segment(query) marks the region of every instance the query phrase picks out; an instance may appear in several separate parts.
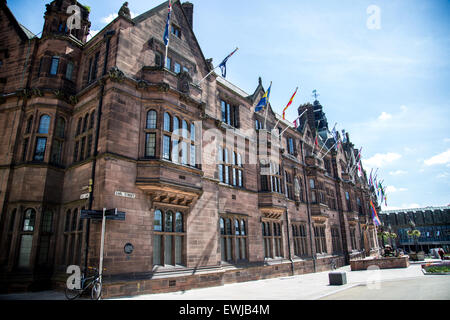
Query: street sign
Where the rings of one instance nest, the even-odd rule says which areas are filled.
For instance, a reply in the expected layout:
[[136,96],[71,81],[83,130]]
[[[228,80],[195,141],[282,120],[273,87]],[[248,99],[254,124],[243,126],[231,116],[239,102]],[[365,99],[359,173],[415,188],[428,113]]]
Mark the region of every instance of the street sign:
[[88,199],[90,195],[89,193],[85,193],[80,195],[80,199]]
[[125,192],[119,191],[115,191],[115,196],[125,197],[128,198],[132,198],[132,199],[136,198],[136,194],[132,193]]
[[[103,215],[103,211],[101,210],[81,210],[81,214],[80,218],[83,219],[102,220]],[[109,210],[105,210],[105,216],[107,220],[119,220],[124,221],[126,213],[124,212],[119,211],[116,209],[107,209]]]

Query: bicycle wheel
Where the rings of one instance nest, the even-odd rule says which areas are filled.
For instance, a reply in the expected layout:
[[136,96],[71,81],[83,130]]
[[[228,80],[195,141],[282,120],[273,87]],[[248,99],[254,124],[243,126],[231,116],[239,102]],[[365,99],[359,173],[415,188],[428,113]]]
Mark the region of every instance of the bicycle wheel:
[[70,289],[66,287],[65,291],[65,295],[67,299],[72,300],[76,299],[77,298],[82,294],[83,290],[81,289]]
[[91,299],[94,300],[99,300],[101,296],[102,286],[102,284],[99,280],[95,281],[92,287],[91,292]]

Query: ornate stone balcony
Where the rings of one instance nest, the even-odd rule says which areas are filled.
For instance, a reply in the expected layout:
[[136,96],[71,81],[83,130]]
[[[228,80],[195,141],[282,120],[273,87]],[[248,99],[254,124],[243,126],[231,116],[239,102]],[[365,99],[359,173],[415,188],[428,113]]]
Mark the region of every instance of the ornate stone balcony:
[[282,194],[271,192],[260,192],[258,195],[258,202],[259,208],[261,212],[274,213],[278,213],[276,214],[283,213],[285,210],[285,196]]
[[312,205],[311,203],[311,215],[314,221],[317,222],[323,222],[327,220],[329,216],[328,211],[328,206],[324,205],[326,204],[317,203],[313,203]]
[[179,165],[163,160],[140,160],[137,165],[136,185],[142,190],[149,194],[154,202],[175,205],[184,207],[188,207],[199,198],[203,191],[202,186],[202,172],[197,169]]

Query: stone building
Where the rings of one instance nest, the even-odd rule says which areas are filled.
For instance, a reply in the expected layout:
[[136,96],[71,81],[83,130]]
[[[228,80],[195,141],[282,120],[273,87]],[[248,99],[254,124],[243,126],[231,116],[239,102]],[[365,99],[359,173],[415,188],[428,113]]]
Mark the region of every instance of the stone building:
[[[357,151],[347,134],[345,142],[329,152],[330,145],[315,144],[316,126],[312,112],[320,105],[320,134],[328,136],[330,132],[320,102],[299,106],[299,114],[307,109],[297,129],[270,108],[257,113],[254,108],[265,91],[260,78],[254,92],[249,94],[215,73],[199,83],[213,68],[211,59],[206,59],[193,32],[193,4],[173,1],[168,58],[165,65],[163,36],[167,14],[167,2],[131,19],[126,3],[117,17],[89,41],[89,9],[76,1],[56,0],[46,6],[44,29],[39,38],[18,22],[2,0],[0,18],[0,231],[1,290],[35,289],[65,284],[67,265],[98,265],[101,224],[97,220],[81,219],[81,210],[117,209],[126,213],[125,221],[107,220],[104,256],[104,295],[111,296],[177,290],[288,275],[328,270],[333,259],[340,265],[349,264],[349,259],[373,254],[378,248],[370,215],[369,199],[377,197],[368,187],[366,173],[359,176],[354,168]],[[79,28],[69,28],[67,7],[76,5],[80,13]]]
[[[391,233],[395,233],[398,237],[394,240],[387,240],[387,242],[391,242],[393,246],[403,249],[407,252],[416,251],[423,251],[427,254],[431,248],[443,248],[446,252],[450,252],[450,206],[443,206],[439,207],[431,207],[393,210],[388,210],[381,212],[379,216],[382,223],[382,229]],[[420,237],[416,239],[408,235],[408,231],[413,229],[420,230]]]

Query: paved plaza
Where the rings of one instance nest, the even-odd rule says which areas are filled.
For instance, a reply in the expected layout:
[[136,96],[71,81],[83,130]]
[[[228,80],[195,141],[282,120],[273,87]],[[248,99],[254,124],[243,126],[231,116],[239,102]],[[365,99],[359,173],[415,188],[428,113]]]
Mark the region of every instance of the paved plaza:
[[[230,284],[222,286],[167,293],[139,295],[140,296],[113,298],[109,300],[316,300],[320,299],[327,300],[375,300],[379,299],[394,300],[414,299],[428,300],[436,300],[441,299],[450,300],[450,275],[423,275],[420,264],[412,264],[408,268],[358,271],[350,271],[349,265],[336,270],[346,272],[347,284],[339,286],[333,286],[329,285],[328,271],[302,275]],[[59,291],[46,291],[42,292],[0,295],[0,300],[65,300],[64,293]]]

